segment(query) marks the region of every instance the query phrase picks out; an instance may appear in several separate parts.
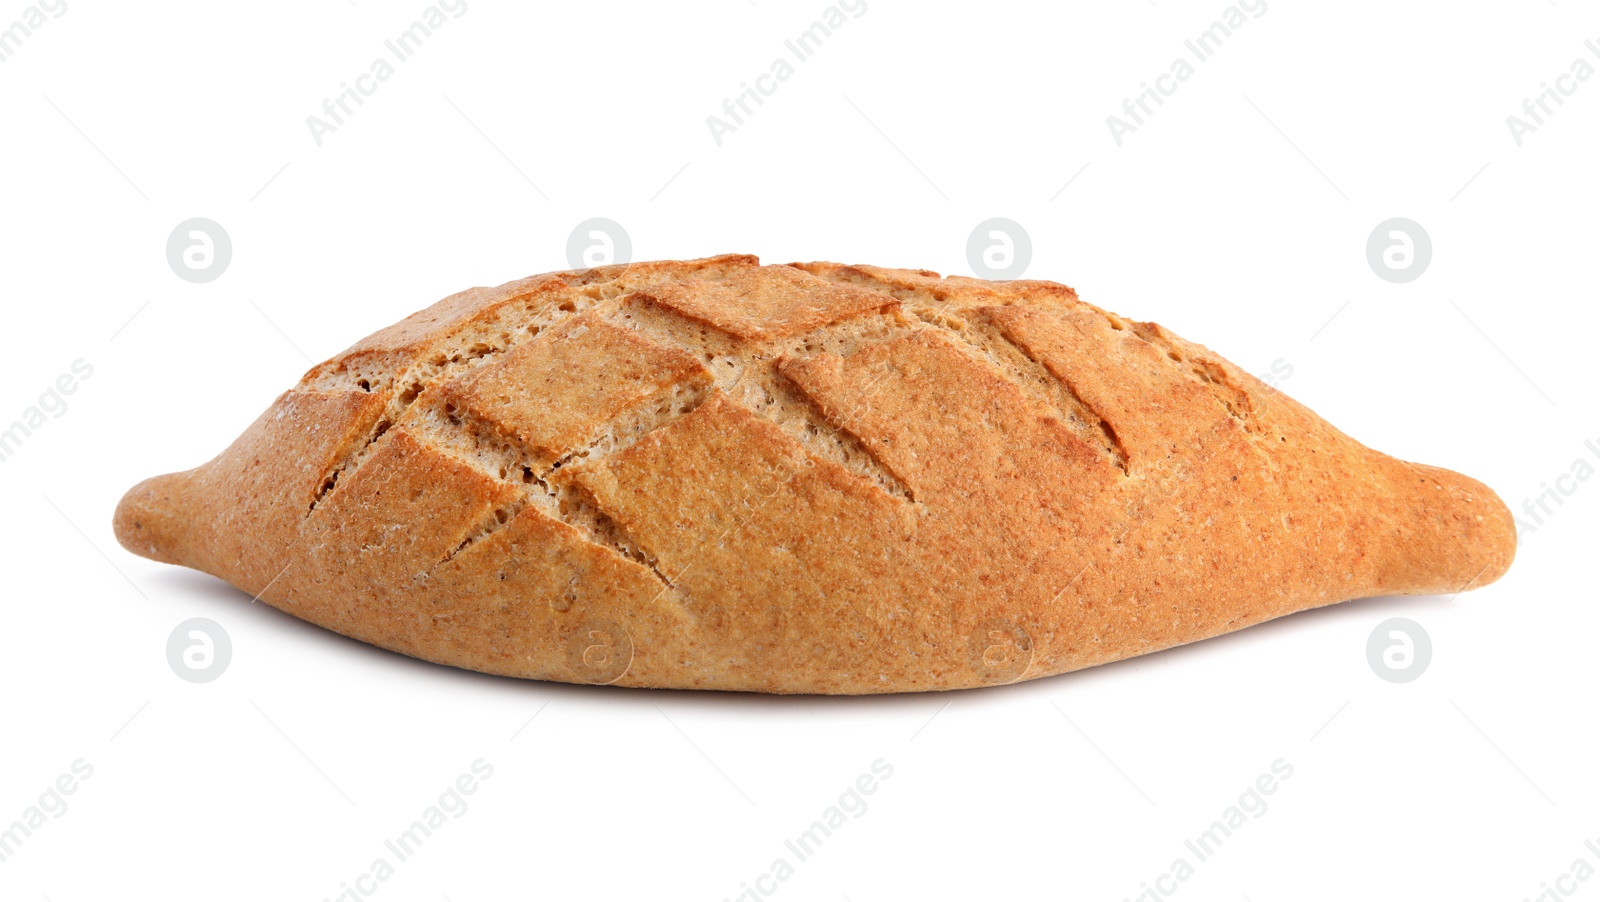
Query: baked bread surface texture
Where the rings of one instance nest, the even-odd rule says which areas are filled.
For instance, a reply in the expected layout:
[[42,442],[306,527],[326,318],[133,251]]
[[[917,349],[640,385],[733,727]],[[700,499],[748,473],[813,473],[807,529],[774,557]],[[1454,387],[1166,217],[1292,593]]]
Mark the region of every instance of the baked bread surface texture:
[[922,272],[822,263],[762,267],[753,256],[732,255],[542,275],[458,294],[379,332],[308,372],[221,455],[199,468],[149,479],[130,490],[115,513],[116,536],[129,551],[211,573],[295,616],[362,641],[434,662],[496,674],[580,683],[792,693],[885,693],[994,685],[1070,671],[1207,638],[1308,608],[1371,595],[1456,593],[1494,581],[1509,567],[1517,542],[1510,512],[1488,487],[1451,471],[1401,461],[1369,449],[1204,347],[1081,302],[1071,288],[1044,281],[991,282]]

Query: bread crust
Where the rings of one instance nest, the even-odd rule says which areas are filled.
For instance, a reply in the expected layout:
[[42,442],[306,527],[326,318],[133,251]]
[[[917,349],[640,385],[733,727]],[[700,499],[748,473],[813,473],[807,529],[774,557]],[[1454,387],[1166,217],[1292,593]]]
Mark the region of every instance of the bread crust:
[[914,271],[823,263],[761,266],[754,256],[731,255],[547,274],[452,296],[318,364],[214,461],[136,485],[119,504],[113,526],[129,551],[214,574],[298,617],[372,644],[443,664],[503,675],[581,683],[791,693],[856,694],[969,688],[1057,674],[1195,641],[1305,609],[1374,594],[1453,594],[1494,581],[1510,566],[1517,539],[1509,510],[1487,486],[1450,471],[1400,461],[1369,449],[1204,347],[1084,303],[1070,287],[1042,281],[993,282]]

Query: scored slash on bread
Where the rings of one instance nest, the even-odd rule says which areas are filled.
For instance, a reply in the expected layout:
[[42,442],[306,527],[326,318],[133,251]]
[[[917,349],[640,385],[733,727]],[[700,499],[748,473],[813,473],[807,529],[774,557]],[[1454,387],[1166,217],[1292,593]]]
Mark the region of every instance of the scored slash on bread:
[[1128,321],[1080,301],[1070,287],[1039,281],[999,282],[831,263],[761,266],[753,256],[734,255],[549,274],[458,294],[373,335],[307,373],[222,454],[200,468],[150,479],[128,491],[114,516],[118,541],[136,554],[209,572],[300,618],[375,645],[452,666],[527,678],[654,687],[850,694],[965,688],[1056,674],[1179,645],[1313,607],[1370,595],[1455,593],[1494,581],[1510,566],[1516,541],[1511,515],[1492,490],[1455,472],[1403,462],[1367,448],[1224,359],[1153,324]]

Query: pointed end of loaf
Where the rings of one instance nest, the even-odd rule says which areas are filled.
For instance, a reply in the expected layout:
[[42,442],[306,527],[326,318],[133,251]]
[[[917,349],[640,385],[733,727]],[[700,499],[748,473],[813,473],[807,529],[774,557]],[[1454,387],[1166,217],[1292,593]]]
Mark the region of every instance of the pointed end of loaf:
[[117,540],[128,551],[159,562],[174,564],[187,564],[178,555],[187,529],[186,498],[192,471],[155,476],[136,485],[126,493],[116,508],[113,520],[113,527]]
[[1383,582],[1385,594],[1454,595],[1495,582],[1508,570],[1516,553],[1517,535],[1513,514],[1496,493],[1484,484],[1451,470],[1397,461],[1391,477],[1408,487],[1401,495],[1407,509],[1398,512],[1402,526],[1387,556],[1392,564]]

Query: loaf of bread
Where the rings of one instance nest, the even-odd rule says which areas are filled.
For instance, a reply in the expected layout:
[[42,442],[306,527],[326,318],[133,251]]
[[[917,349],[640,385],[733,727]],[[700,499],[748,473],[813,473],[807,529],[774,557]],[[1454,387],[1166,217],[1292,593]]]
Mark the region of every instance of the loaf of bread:
[[1516,540],[1511,513],[1489,488],[1465,476],[1376,453],[1204,347],[1081,302],[1071,288],[1045,281],[989,282],[922,272],[823,263],[765,266],[747,255],[548,274],[457,294],[367,338],[309,372],[214,461],[134,486],[115,512],[115,534],[130,552],[208,572],[297,617],[377,646],[454,667],[550,681],[784,693],[879,693],[978,687],[1056,674],[1189,643],[1306,609],[1363,596],[1456,593],[1496,580],[1512,562]]

